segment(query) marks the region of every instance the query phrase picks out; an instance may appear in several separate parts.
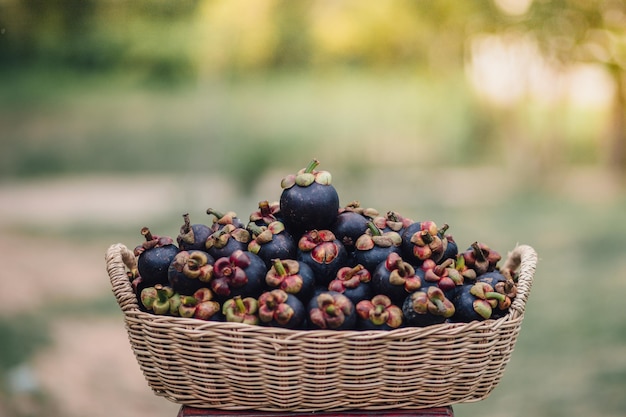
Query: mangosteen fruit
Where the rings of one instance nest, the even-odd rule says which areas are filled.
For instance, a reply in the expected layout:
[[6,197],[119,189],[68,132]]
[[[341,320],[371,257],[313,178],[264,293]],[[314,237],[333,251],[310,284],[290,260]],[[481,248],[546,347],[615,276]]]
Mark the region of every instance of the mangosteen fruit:
[[274,289],[261,294],[258,299],[258,315],[260,324],[274,327],[278,327],[292,329],[301,328],[306,318],[306,310],[304,304],[295,296],[279,289]]
[[250,324],[255,325],[259,324],[258,311],[258,302],[256,298],[252,297],[242,297],[238,295],[225,301],[222,305],[222,313],[226,322],[232,322]]
[[315,294],[308,303],[307,308],[309,323],[312,329],[346,330],[350,330],[355,328],[357,315],[355,307],[351,301],[344,295],[334,291],[320,291]]
[[296,255],[297,246],[295,241],[291,234],[286,231],[283,223],[279,221],[274,221],[265,226],[259,226],[252,222],[248,224],[247,229],[251,235],[251,239],[247,246],[248,251],[256,254],[264,261],[268,270],[272,265],[274,259],[294,259]]
[[318,171],[314,169],[319,165],[319,161],[313,160],[307,167],[301,170],[295,175],[290,175],[284,178],[281,182],[282,191],[279,202],[281,215],[285,224],[289,230],[293,230],[296,236],[308,230],[319,229],[329,229],[338,215],[339,201],[338,193],[331,183],[332,177],[328,171]]
[[306,263],[291,259],[274,259],[272,265],[266,274],[265,279],[266,285],[271,289],[280,289],[299,298],[303,303],[307,303],[313,293],[315,286],[315,276],[313,271]]
[[216,259],[229,256],[236,250],[247,250],[251,237],[249,231],[244,228],[239,228],[232,224],[226,224],[218,230],[211,234],[207,239],[205,243],[205,250]]
[[361,264],[372,273],[380,263],[386,260],[390,253],[394,253],[401,254],[401,248],[402,238],[397,232],[391,231],[383,232],[371,221],[367,222],[368,230],[358,238],[355,244],[355,249],[353,254],[354,262]]
[[211,229],[207,225],[201,224],[191,224],[189,214],[183,214],[184,223],[181,227],[177,240],[179,250],[205,250],[205,242],[212,233]]
[[427,259],[422,264],[420,268],[424,271],[424,281],[438,286],[445,294],[449,299],[453,299],[455,290],[464,283],[464,279],[460,272],[455,267],[455,259],[447,259],[439,264],[437,264],[431,259]]
[[475,282],[477,283],[463,285],[457,292],[456,298],[454,300],[456,311],[452,319],[457,322],[466,322],[487,320],[493,318],[494,309],[506,310],[510,304],[510,298],[507,302],[507,297],[503,294],[496,292],[492,286],[484,282]]
[[210,281],[213,276],[213,270],[214,258],[206,252],[201,250],[182,250],[176,254],[168,269],[168,280],[169,284],[176,292],[186,295],[191,295],[197,290],[202,287],[208,287]]
[[349,253],[355,249],[355,243],[358,238],[368,230],[368,222],[379,214],[377,210],[370,208],[361,208],[359,201],[354,201],[344,207],[339,209],[339,213],[330,229],[335,235],[344,245]]
[[347,297],[356,305],[361,300],[368,300],[372,297],[371,283],[371,274],[363,265],[359,264],[353,267],[347,266],[340,268],[336,275],[336,278],[329,283],[328,290],[335,291],[345,295]]
[[357,330],[392,330],[401,327],[403,323],[403,314],[400,307],[392,303],[390,298],[381,294],[374,296],[371,300],[365,299],[360,301],[356,304],[357,320]]
[[312,269],[316,278],[316,284],[323,287],[327,287],[330,281],[335,278],[337,271],[348,262],[348,253],[344,246],[335,236],[330,230],[319,230],[315,229],[309,231],[302,235],[298,242],[297,255],[297,260],[306,264]]
[[237,295],[244,297],[256,296],[262,292],[265,288],[265,280],[266,270],[265,263],[256,255],[247,251],[237,250],[228,257],[223,257],[216,260],[213,266],[213,277],[210,283],[210,288],[219,300],[223,300],[228,298],[232,298]]
[[402,254],[405,259],[416,266],[420,266],[426,259],[432,259],[436,262],[439,262],[444,252],[444,247],[442,239],[439,236],[437,227],[434,221],[427,221],[415,222],[405,228],[402,237]]
[[137,258],[137,270],[142,279],[142,283],[146,286],[153,286],[157,284],[168,285],[168,267],[180,249],[175,245],[172,238],[165,236],[158,236],[151,233],[148,227],[141,228],[141,234],[145,237],[145,241],[134,249],[134,253]]
[[421,288],[424,284],[424,272],[422,269],[413,267],[410,263],[406,262],[398,253],[393,252],[388,255],[387,259],[379,264],[372,275],[372,283],[373,289],[376,294],[382,294],[388,296],[395,305],[402,305],[407,295]]
[[407,326],[421,327],[443,323],[454,315],[455,311],[455,305],[447,298],[442,290],[438,287],[433,285],[416,291],[407,296],[402,305],[402,310],[405,320]]
[[490,272],[496,269],[497,263],[501,260],[501,256],[497,251],[493,250],[487,245],[481,242],[474,242],[470,247],[465,250],[462,254],[464,258],[465,265],[475,271],[477,276],[481,275],[487,272]]

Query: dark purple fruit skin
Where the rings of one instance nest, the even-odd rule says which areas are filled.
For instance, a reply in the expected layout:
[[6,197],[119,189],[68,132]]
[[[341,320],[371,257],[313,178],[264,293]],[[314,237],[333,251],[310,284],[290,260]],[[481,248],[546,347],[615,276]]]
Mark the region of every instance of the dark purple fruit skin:
[[359,301],[372,299],[373,294],[370,282],[361,282],[359,285],[353,288],[347,288],[341,293],[350,299],[355,306]]
[[398,246],[383,247],[379,246],[375,246],[368,250],[362,250],[356,249],[353,255],[355,264],[361,264],[369,271],[373,274],[377,267],[386,260],[389,254],[393,252],[401,255],[401,248]]
[[297,252],[297,244],[291,234],[286,231],[283,231],[272,236],[272,241],[262,244],[259,250],[256,254],[265,262],[267,269],[271,268],[274,259],[295,259]]
[[413,243],[411,243],[411,239],[414,233],[421,231],[421,222],[418,221],[411,224],[405,228],[402,234],[402,240],[401,249],[402,257],[409,263],[413,265],[418,266],[424,262],[415,257],[413,253]]
[[287,304],[294,310],[294,314],[291,318],[288,323],[282,324],[279,323],[275,320],[273,320],[268,323],[264,323],[263,325],[273,327],[277,327],[291,329],[302,329],[306,328],[306,321],[307,315],[305,306],[301,300],[294,295],[288,294],[287,300],[284,302]]
[[136,296],[137,302],[140,310],[145,312],[149,311],[148,310],[143,304],[141,300],[141,293],[143,289],[151,286],[152,285],[147,285],[140,276],[138,276],[131,281],[131,286]]
[[493,287],[499,282],[506,282],[507,280],[504,275],[503,275],[498,271],[490,271],[492,272],[487,272],[483,274],[482,274],[476,278],[476,282],[484,282],[492,286]]
[[237,296],[241,296],[242,298],[249,297],[256,297],[268,288],[265,283],[265,275],[267,271],[265,264],[262,259],[253,253],[244,251],[246,255],[250,258],[250,264],[243,270],[245,270],[248,281],[244,286],[236,288],[230,287],[230,294],[223,296],[216,295],[216,297],[221,303],[227,299]]
[[[344,323],[340,326],[332,330],[352,330],[356,327],[357,318],[356,309],[353,304],[351,313],[345,317]],[[323,293],[338,294],[337,292],[320,289],[314,293],[313,297],[312,297],[307,305],[307,317],[309,317],[311,311],[318,307],[317,300],[317,296]],[[314,329],[320,329],[311,322],[309,324],[309,328]]]
[[142,278],[142,284],[149,286],[153,286],[157,284],[168,285],[168,272],[169,266],[173,259],[179,251],[178,247],[172,243],[164,246],[159,246],[146,250],[140,254],[137,260],[137,266],[139,274]]
[[450,238],[448,238],[446,248],[439,263],[441,263],[447,259],[455,259],[458,253],[458,246],[455,241]]
[[334,223],[330,229],[335,235],[344,245],[349,253],[355,250],[355,241],[368,230],[368,223],[369,219],[361,214],[353,211],[344,211],[338,215]]
[[[389,279],[391,272],[386,267],[386,262],[382,261],[376,268],[372,274],[371,283],[373,291],[379,294],[383,294],[389,297],[393,303],[399,306],[403,305],[404,301],[409,294],[403,285],[394,285],[390,283]],[[419,277],[421,281],[421,288],[426,287],[426,282],[424,278],[424,271],[420,268],[415,268],[415,275]]]
[[[406,297],[406,298],[402,305],[402,310],[406,325],[414,327],[423,327],[432,325],[437,324],[445,323],[447,319],[445,317],[429,313],[422,314],[416,313],[412,307],[412,298],[411,300],[412,293]],[[415,292],[425,291],[421,289]]]
[[280,212],[286,226],[290,230],[296,235],[308,230],[319,229],[329,229],[335,221],[338,214],[339,206],[339,197],[335,188],[331,185],[325,185],[314,182],[307,187],[303,187],[296,184],[289,188],[283,190],[280,197]]
[[476,312],[473,307],[473,303],[476,297],[471,294],[470,290],[473,284],[465,284],[458,287],[456,295],[453,301],[455,308],[455,313],[452,318],[452,321],[459,322],[468,323],[472,321],[481,321],[486,320]]
[[178,236],[177,239],[178,246],[180,250],[199,250],[206,251],[205,243],[208,238],[212,233],[211,229],[207,225],[201,224],[194,224],[190,226],[193,232],[194,238],[194,243],[187,243],[183,240],[181,236]]
[[[191,295],[200,288],[207,287],[209,286],[209,284],[198,279],[189,278],[182,272],[177,271],[174,267],[174,258],[168,269],[168,280],[169,284],[175,292],[184,295]],[[203,252],[207,258],[207,264],[214,264],[214,258],[206,252],[199,250],[188,250],[189,254],[196,252]],[[178,255],[184,251],[181,250]]]
[[320,263],[313,259],[310,252],[304,252],[298,249],[296,259],[300,262],[307,264],[313,271],[316,281],[316,285],[327,287],[328,285],[336,276],[337,271],[342,267],[347,265],[349,260],[349,255],[343,244],[336,238],[333,242],[338,248],[337,256],[330,263]]

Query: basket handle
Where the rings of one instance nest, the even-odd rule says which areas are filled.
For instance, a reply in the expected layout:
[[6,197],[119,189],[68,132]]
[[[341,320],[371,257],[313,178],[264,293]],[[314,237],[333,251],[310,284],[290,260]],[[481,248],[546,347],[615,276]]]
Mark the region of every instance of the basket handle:
[[112,290],[121,309],[125,312],[131,310],[136,310],[139,308],[136,296],[132,288],[131,283],[127,274],[127,270],[135,269],[137,264],[135,254],[121,243],[117,243],[110,246],[107,251],[105,257],[107,270],[112,286]]
[[509,253],[502,266],[502,269],[509,269],[513,271],[518,271],[517,294],[510,307],[510,315],[514,319],[523,315],[532,285],[538,257],[536,252],[531,246],[525,245],[518,245]]

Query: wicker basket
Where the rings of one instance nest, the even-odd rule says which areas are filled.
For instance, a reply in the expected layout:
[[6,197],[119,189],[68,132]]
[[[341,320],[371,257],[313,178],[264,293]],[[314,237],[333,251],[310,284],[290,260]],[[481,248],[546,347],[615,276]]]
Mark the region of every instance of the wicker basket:
[[123,312],[131,347],[153,393],[176,403],[193,407],[226,410],[288,411],[309,412],[328,410],[350,410],[415,409],[478,401],[486,398],[499,382],[512,353],[520,330],[537,262],[536,252],[529,245],[515,247],[504,262],[519,270],[518,294],[507,315],[499,319],[468,323],[443,324],[420,328],[403,328],[390,331],[340,331],[318,330],[299,331],[234,323],[211,322],[175,317],[154,315],[140,310],[126,273],[128,267],[136,261],[133,253],[122,244],[114,244],[106,252],[106,263],[114,294]]

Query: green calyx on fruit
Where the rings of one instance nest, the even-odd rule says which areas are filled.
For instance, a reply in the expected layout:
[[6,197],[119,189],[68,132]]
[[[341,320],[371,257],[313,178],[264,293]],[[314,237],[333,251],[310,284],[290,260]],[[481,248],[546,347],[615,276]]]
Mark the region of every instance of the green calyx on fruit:
[[265,226],[259,226],[254,223],[250,222],[246,227],[251,235],[251,239],[248,245],[248,251],[258,254],[263,244],[267,243],[272,241],[274,236],[284,231],[285,227],[283,223],[279,221],[274,221]]
[[214,277],[211,283],[211,288],[216,294],[228,296],[231,287],[237,288],[243,286],[248,283],[248,278],[245,269],[250,265],[251,261],[248,255],[244,252],[240,250],[236,250],[228,257],[219,258],[215,263],[213,267]]
[[336,243],[335,235],[330,230],[311,230],[303,235],[298,242],[298,248],[304,252],[311,252],[311,256],[317,263],[330,263],[338,256],[340,249]]
[[497,264],[501,259],[501,255],[496,251],[492,250],[488,245],[480,242],[474,242],[467,250],[462,253],[465,263],[468,268],[474,269],[477,275],[481,275],[487,272],[494,270]]
[[421,267],[424,271],[424,280],[431,282],[435,282],[439,287],[445,291],[453,288],[458,285],[462,285],[464,282],[463,276],[455,268],[455,261],[452,259],[447,259],[440,264],[436,264],[432,259],[426,259]]
[[397,306],[392,303],[390,298],[379,293],[370,300],[363,300],[356,304],[356,312],[361,319],[370,321],[375,325],[379,326],[385,324],[392,328],[397,328],[402,325],[403,319],[402,310]]
[[385,261],[385,266],[388,271],[390,271],[389,280],[389,284],[396,286],[404,286],[407,292],[411,293],[419,289],[422,283],[420,277],[416,275],[414,266],[404,261],[400,255],[396,253],[390,253]]
[[251,324],[259,324],[259,319],[257,314],[258,310],[258,301],[252,297],[247,297],[243,298],[240,296],[236,296],[231,299],[225,301],[222,306],[222,310],[227,322],[233,322]]
[[348,204],[344,207],[339,208],[338,213],[349,212],[354,212],[362,215],[373,220],[379,217],[379,211],[373,208],[364,208],[360,206],[360,202],[355,200]]
[[318,327],[324,329],[336,329],[343,325],[347,317],[353,313],[354,306],[350,300],[345,296],[341,294],[322,293],[317,296],[315,300],[316,306],[309,313],[310,320]]
[[258,300],[259,310],[258,309],[259,320],[264,323],[269,323],[274,320],[281,325],[287,325],[295,313],[294,309],[286,303],[289,296],[285,291],[278,289],[262,293]]
[[271,223],[277,220],[276,216],[280,211],[280,206],[278,201],[270,203],[266,200],[259,202],[258,206],[258,210],[251,213],[249,218],[250,222],[254,223],[259,222],[266,225]]
[[193,317],[197,319],[206,320],[210,320],[215,314],[219,313],[221,309],[219,303],[215,301],[204,301],[198,303],[195,309]]
[[377,216],[372,220],[378,229],[383,229],[387,228],[395,232],[400,232],[404,228],[408,226],[413,223],[413,220],[404,217],[397,213],[393,211],[388,211],[385,216]]
[[222,249],[228,244],[229,239],[232,238],[241,243],[249,243],[251,238],[249,231],[245,229],[237,227],[232,224],[227,224],[209,236],[206,241],[205,246],[207,250],[214,248]]
[[445,318],[449,318],[453,316],[455,312],[455,306],[450,300],[446,298],[442,290],[436,286],[432,286],[423,291],[418,291],[411,295],[412,309],[419,314],[431,314],[444,317]]
[[180,303],[178,309],[180,316],[184,318],[190,318],[194,316],[198,303],[198,299],[193,296],[179,296]]
[[181,272],[187,277],[191,279],[197,279],[203,282],[207,283],[212,279],[213,273],[213,266],[209,262],[208,254],[201,251],[180,251],[174,258],[171,265],[176,271]]
[[476,298],[473,303],[473,308],[479,315],[485,319],[491,318],[494,307],[503,310],[510,306],[510,299],[503,294],[496,292],[492,286],[483,282],[478,282],[471,287],[470,292]]
[[348,288],[356,288],[361,283],[366,283],[371,281],[371,274],[362,264],[358,264],[353,267],[346,266],[339,269],[334,280],[331,281],[328,287],[329,290],[343,293]]
[[140,296],[141,304],[148,310],[152,310],[154,304],[158,297],[158,293],[156,287],[147,287],[142,289]]
[[281,180],[281,186],[283,189],[287,189],[297,185],[301,187],[307,187],[315,182],[322,185],[330,185],[332,182],[332,175],[327,171],[318,171],[314,169],[319,165],[319,160],[313,159],[307,167],[299,171],[294,175],[289,175]]
[[374,223],[375,222],[369,220],[367,224],[368,228],[367,232],[360,236],[355,243],[356,250],[370,250],[376,246],[383,247],[401,246],[402,240],[400,234],[392,231],[383,233]]
[[303,288],[303,279],[299,274],[300,268],[299,263],[295,260],[286,260],[274,259],[272,267],[268,271],[265,279],[268,286],[280,289],[288,293],[296,294]]

